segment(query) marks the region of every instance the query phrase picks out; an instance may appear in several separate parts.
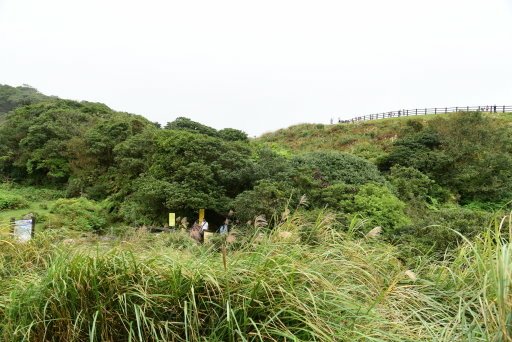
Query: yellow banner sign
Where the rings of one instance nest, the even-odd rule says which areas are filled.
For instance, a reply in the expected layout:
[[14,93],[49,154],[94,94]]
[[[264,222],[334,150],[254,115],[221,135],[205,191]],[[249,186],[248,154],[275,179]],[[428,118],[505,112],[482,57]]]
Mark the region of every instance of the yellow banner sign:
[[169,213],[169,226],[171,227],[175,227],[176,223],[175,213]]
[[199,221],[197,222],[201,223],[205,217],[205,209],[199,209]]

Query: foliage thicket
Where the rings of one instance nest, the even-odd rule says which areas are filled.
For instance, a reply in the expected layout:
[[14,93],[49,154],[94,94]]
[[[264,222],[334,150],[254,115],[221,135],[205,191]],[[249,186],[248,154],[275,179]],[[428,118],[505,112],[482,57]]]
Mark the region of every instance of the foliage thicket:
[[[508,114],[461,113],[429,118],[397,119],[350,125],[300,125],[250,141],[244,132],[228,128],[217,130],[182,116],[162,127],[140,116],[117,112],[100,103],[80,102],[47,97],[28,87],[0,87],[0,318],[0,339],[74,341],[90,340],[177,341],[275,340],[340,341],[364,340],[511,341],[511,218],[494,221],[510,210],[512,195],[512,117]],[[229,216],[231,233],[214,237],[210,246],[199,246],[183,232],[156,236],[145,233],[144,225],[164,225],[170,211],[193,222],[199,208],[206,208],[212,230]],[[38,223],[36,238],[25,245],[9,238],[9,218],[33,213]]]
[[[163,129],[139,116],[116,112],[102,104],[54,99],[40,103],[18,107],[7,115],[0,129],[0,171],[5,179],[37,185],[50,185],[65,189],[68,197],[83,196],[97,201],[107,200],[105,205],[113,217],[135,225],[160,223],[170,210],[182,216],[192,217],[198,208],[206,208],[222,216],[235,209],[240,220],[249,220],[260,214],[266,214],[268,218],[281,211],[288,202],[297,202],[303,194],[316,198],[311,204],[318,207],[325,204],[316,193],[326,187],[347,184],[358,186],[368,182],[384,182],[383,178],[374,165],[352,155],[335,152],[286,157],[267,148],[260,148],[251,144],[244,132],[227,128],[218,131],[212,128],[182,117],[168,123]],[[264,208],[263,203],[272,204]]]
[[22,106],[36,103],[44,101],[50,98],[38,92],[35,88],[25,85],[17,87],[13,87],[6,85],[0,85],[0,120],[3,115],[18,107]]
[[99,204],[82,197],[81,198],[63,199],[59,199],[51,206],[50,211],[51,214],[55,214],[48,223],[49,227],[69,228],[69,229],[85,231],[99,231],[106,226],[107,222],[105,211]]
[[[0,177],[4,180],[38,187],[45,186],[63,191],[68,198],[81,197],[102,208],[109,216],[102,224],[83,223],[85,230],[101,230],[106,224],[163,225],[169,211],[194,219],[199,208],[206,208],[216,227],[228,214],[239,224],[264,218],[267,222],[277,222],[288,207],[306,204],[309,210],[328,208],[336,211],[338,221],[346,225],[361,219],[368,226],[381,226],[388,241],[417,244],[414,248],[424,249],[430,239],[437,241],[431,244],[439,254],[461,242],[461,236],[453,231],[473,236],[482,227],[480,218],[494,211],[506,209],[512,193],[512,140],[508,114],[499,117],[473,113],[462,113],[432,118],[393,120],[350,125],[302,125],[268,135],[251,142],[244,132],[229,128],[218,130],[181,116],[163,127],[140,116],[117,112],[100,103],[80,102],[44,97],[33,90],[22,88],[14,97],[24,98],[26,91],[35,97],[27,102],[6,100],[13,106],[0,123]],[[428,235],[422,229],[430,226]]]
[[18,195],[14,195],[0,191],[0,210],[19,209],[28,207],[28,201],[24,198]]
[[428,176],[438,184],[453,192],[463,204],[474,201],[495,202],[510,200],[512,188],[512,157],[510,153],[512,141],[511,131],[509,127],[502,125],[497,121],[484,116],[480,113],[458,113],[447,117],[440,117],[430,121],[428,125],[424,126],[420,124],[410,125],[413,130],[405,134],[393,144],[390,153],[379,159],[378,164],[381,170],[388,171],[392,165],[398,165],[415,168]]

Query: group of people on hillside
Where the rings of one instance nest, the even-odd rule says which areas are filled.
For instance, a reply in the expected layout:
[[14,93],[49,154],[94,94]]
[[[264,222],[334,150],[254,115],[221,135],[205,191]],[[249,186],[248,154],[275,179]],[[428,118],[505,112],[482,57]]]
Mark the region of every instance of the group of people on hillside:
[[497,111],[497,107],[496,105],[492,105],[490,106],[486,106],[484,107],[486,108],[482,107],[482,111],[488,111],[496,113]]
[[[204,217],[202,221],[199,225],[198,221],[195,221],[190,230],[190,236],[196,240],[201,242],[204,241],[204,236],[205,232],[209,231],[209,224]],[[227,220],[219,227],[218,232],[221,234],[227,234],[229,231],[228,224],[228,220]]]
[[[338,118],[338,123],[349,123],[354,122],[354,119],[347,120],[343,120],[340,118]],[[330,119],[330,123],[332,126],[333,122],[333,118]]]
[[[386,115],[389,118],[394,117],[395,115],[399,117],[403,115],[407,116],[409,115],[409,111],[408,109],[406,114],[406,110],[397,110],[399,111],[379,114],[375,114],[378,119],[380,115],[383,119]],[[496,113],[498,108],[497,109],[497,105],[490,105],[485,106],[478,106],[478,111],[492,112]],[[359,118],[347,120],[343,120],[340,118],[338,118],[338,123],[350,123],[358,120]],[[412,112],[416,111],[414,112],[418,115],[419,110],[415,109],[417,110],[409,110]],[[334,122],[334,120],[332,117],[330,121],[331,126]],[[465,107],[458,107],[462,110],[463,109],[467,107]],[[505,105],[503,108],[503,112],[505,112]],[[373,115],[370,115],[370,120],[372,116]],[[426,108],[425,110],[425,115],[426,113]],[[439,109],[442,110],[442,108]],[[476,107],[471,107],[474,108]]]

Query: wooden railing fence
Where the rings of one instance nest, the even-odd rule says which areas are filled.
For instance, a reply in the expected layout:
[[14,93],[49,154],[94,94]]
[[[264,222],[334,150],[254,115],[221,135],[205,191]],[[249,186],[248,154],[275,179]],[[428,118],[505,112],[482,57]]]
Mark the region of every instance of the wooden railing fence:
[[368,115],[355,117],[349,120],[344,120],[338,119],[338,123],[349,123],[372,120],[410,116],[441,114],[460,112],[471,112],[473,111],[501,113],[512,112],[512,106],[502,105],[503,106],[492,105],[490,106],[470,106],[430,108],[403,109],[395,111],[371,114]]

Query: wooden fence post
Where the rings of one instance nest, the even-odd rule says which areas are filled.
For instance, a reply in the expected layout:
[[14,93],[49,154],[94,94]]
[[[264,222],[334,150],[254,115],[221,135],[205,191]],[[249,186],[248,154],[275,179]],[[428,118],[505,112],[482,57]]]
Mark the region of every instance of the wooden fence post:
[[15,219],[16,218],[12,217],[10,219],[10,230],[11,234],[15,235],[14,234],[15,224]]
[[35,216],[32,216],[32,223],[31,238],[34,238],[35,232],[35,228],[36,220]]

